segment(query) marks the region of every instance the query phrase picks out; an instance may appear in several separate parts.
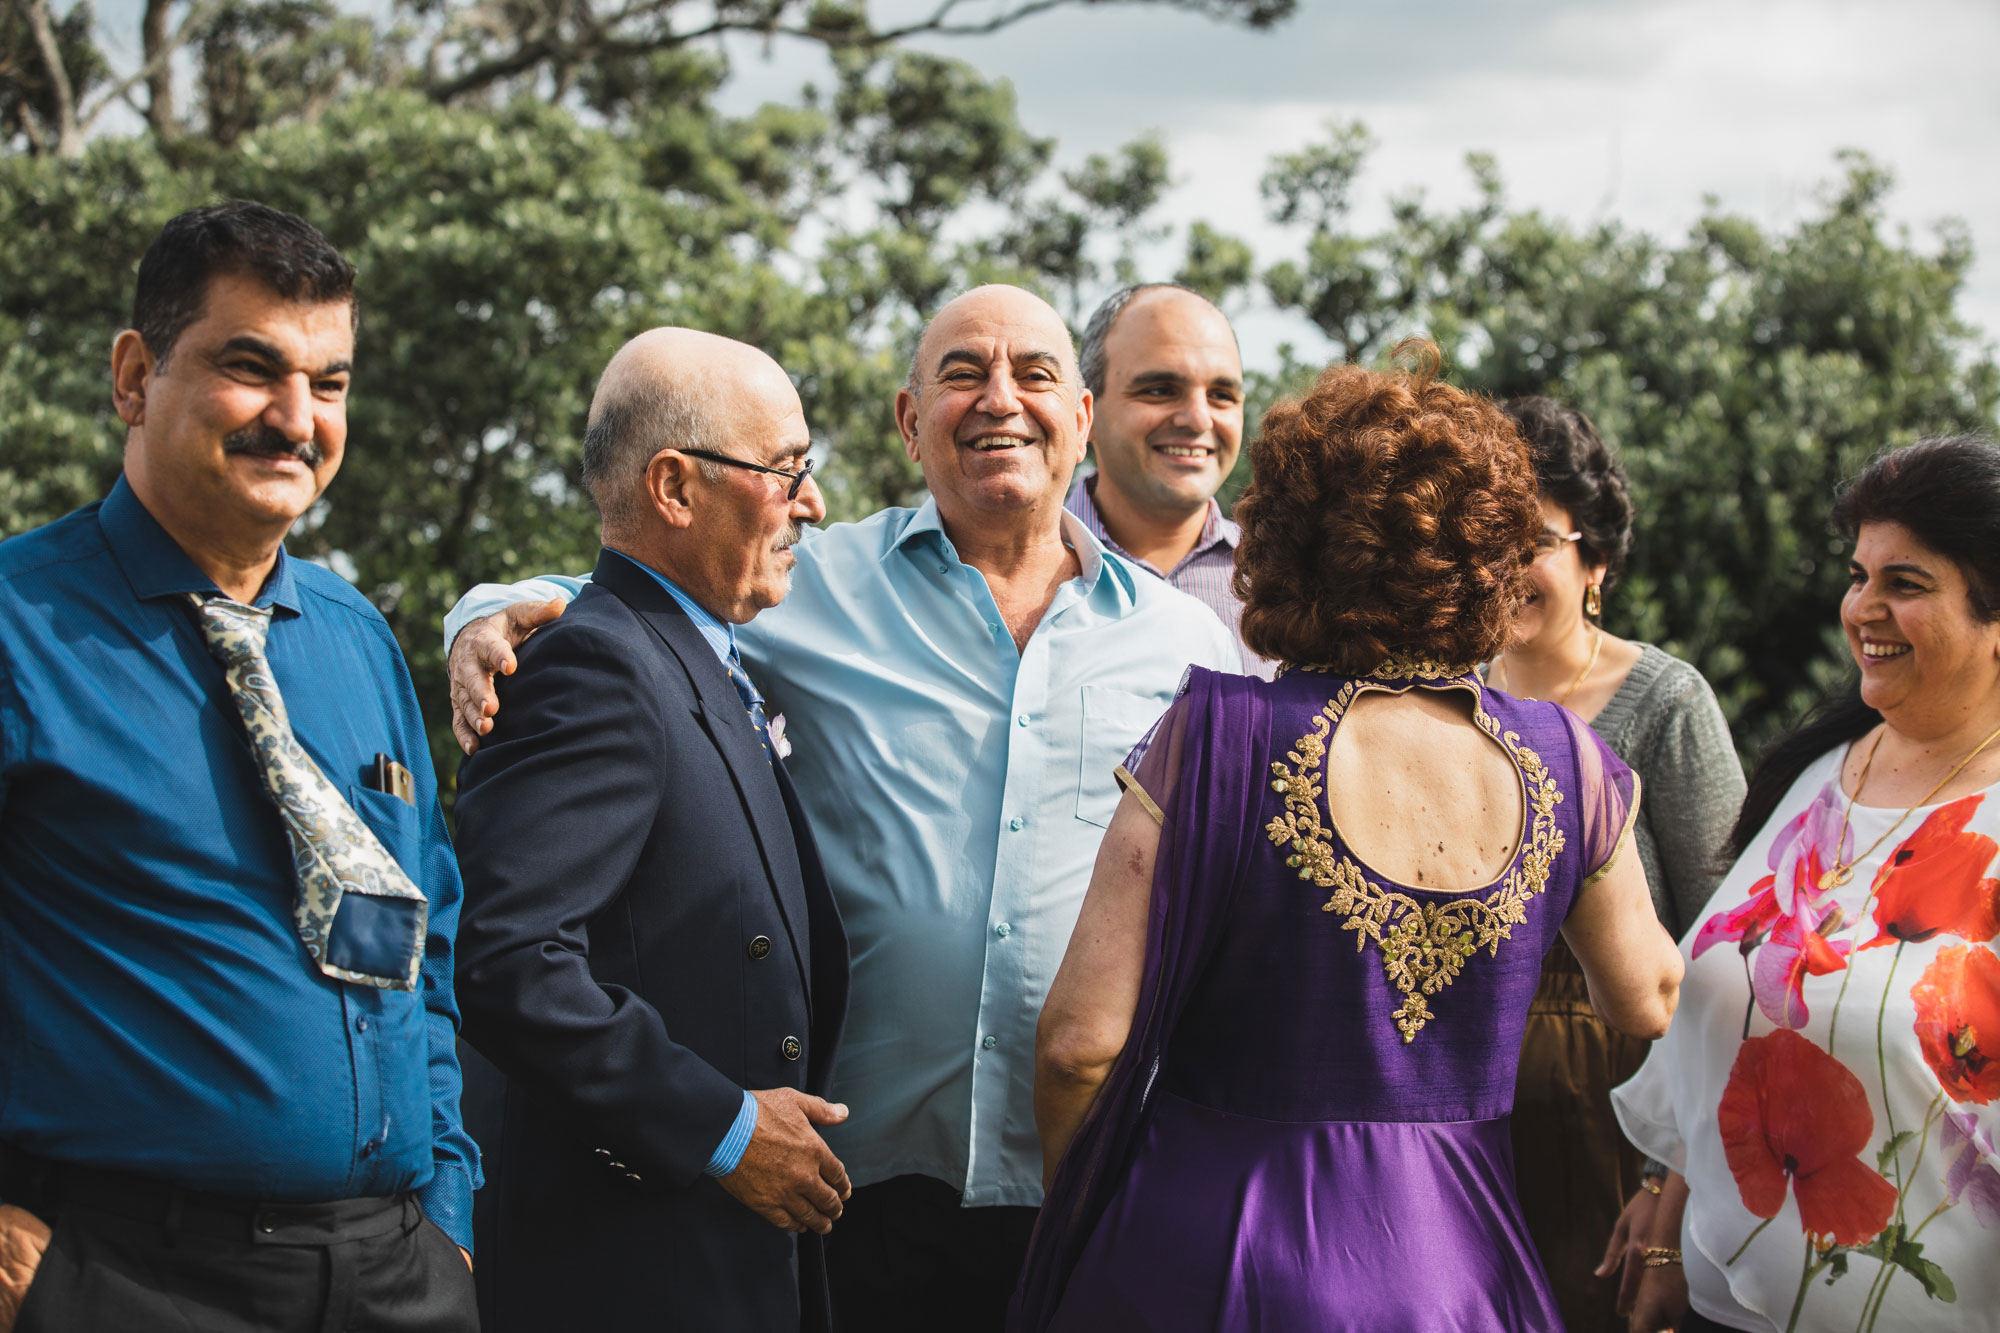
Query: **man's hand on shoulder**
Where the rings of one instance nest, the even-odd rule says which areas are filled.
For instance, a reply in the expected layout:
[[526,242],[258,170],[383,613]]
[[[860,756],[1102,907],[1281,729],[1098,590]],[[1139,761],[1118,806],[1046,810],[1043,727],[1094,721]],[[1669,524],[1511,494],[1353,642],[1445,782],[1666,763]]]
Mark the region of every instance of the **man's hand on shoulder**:
[[21,1208],[9,1205],[0,1205],[0,1333],[10,1333],[50,1240],[52,1230],[41,1219]]
[[754,1134],[735,1170],[718,1182],[744,1205],[780,1229],[796,1232],[811,1230],[825,1235],[839,1216],[851,1189],[844,1167],[826,1146],[814,1126],[838,1124],[847,1118],[847,1108],[787,1087],[753,1092],[759,1106]]
[[490,732],[499,707],[493,681],[497,674],[512,674],[518,664],[514,651],[535,631],[560,616],[568,604],[560,599],[516,603],[467,625],[454,640],[448,660],[453,732],[466,755],[476,752],[480,737]]

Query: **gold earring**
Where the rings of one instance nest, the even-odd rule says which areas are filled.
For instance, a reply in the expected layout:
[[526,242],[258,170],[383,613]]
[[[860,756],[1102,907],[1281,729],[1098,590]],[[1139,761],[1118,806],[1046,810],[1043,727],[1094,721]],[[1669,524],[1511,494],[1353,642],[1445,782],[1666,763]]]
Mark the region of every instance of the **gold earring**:
[[1586,614],[1594,619],[1600,617],[1602,612],[1602,597],[1599,585],[1594,584],[1587,585],[1583,600],[1583,609]]

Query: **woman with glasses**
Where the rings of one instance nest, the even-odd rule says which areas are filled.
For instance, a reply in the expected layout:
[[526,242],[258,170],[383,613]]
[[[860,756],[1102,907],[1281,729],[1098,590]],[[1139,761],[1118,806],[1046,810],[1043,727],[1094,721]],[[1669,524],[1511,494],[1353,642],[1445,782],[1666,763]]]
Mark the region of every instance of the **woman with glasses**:
[[[1646,795],[1635,825],[1636,843],[1659,919],[1677,940],[1706,903],[1721,873],[1717,855],[1743,797],[1744,781],[1728,728],[1709,686],[1694,668],[1652,645],[1620,639],[1601,628],[1602,609],[1630,545],[1632,509],[1624,471],[1584,414],[1545,397],[1527,397],[1502,405],[1530,448],[1542,516],[1530,578],[1534,590],[1507,649],[1488,667],[1488,683],[1518,698],[1549,699],[1576,713],[1641,777]],[[1654,1198],[1667,1168],[1641,1161],[1616,1128],[1609,1091],[1637,1071],[1648,1044],[1610,1029],[1593,1013],[1576,958],[1559,938],[1546,959],[1525,1035],[1512,1126],[1521,1204],[1571,1333],[1618,1329],[1645,1259],[1640,1248],[1619,1244],[1630,1253],[1630,1282],[1613,1262],[1606,1277],[1597,1273],[1622,1208],[1635,1192]]]

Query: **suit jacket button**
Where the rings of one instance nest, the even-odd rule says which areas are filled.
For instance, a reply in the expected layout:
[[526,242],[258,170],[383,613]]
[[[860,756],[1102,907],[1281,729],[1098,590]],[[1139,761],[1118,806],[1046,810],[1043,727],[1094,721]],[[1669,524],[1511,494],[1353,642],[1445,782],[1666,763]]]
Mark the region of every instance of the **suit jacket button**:
[[800,1058],[803,1049],[802,1044],[796,1036],[786,1036],[780,1043],[779,1050],[782,1057],[787,1061],[795,1062]]
[[764,935],[758,935],[751,940],[747,947],[748,956],[753,960],[761,961],[770,955],[772,943],[769,937]]

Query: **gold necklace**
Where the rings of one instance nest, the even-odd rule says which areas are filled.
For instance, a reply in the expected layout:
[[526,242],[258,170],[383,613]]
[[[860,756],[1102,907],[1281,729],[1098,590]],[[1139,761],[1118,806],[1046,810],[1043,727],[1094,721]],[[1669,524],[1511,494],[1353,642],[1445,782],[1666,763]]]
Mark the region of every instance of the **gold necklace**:
[[1854,792],[1848,797],[1839,834],[1834,845],[1835,857],[1832,865],[1820,878],[1818,886],[1822,893],[1850,882],[1855,866],[1865,861],[1898,829],[1916,809],[1926,805],[2000,735],[2000,726],[1991,732],[1959,761],[1924,797],[1904,811],[1890,828],[1857,857],[1844,861],[1838,855],[1839,849],[1846,841],[1851,813],[1864,786],[1875,756],[1887,730],[1886,725],[1878,733],[1859,774]]
[[[1589,675],[1598,662],[1604,636],[1601,630],[1594,627],[1593,649],[1583,668],[1572,681],[1561,697],[1555,700],[1558,706],[1564,706],[1577,689]],[[1499,660],[1498,666],[1503,681],[1496,687],[1505,689],[1506,661],[1504,652]]]

